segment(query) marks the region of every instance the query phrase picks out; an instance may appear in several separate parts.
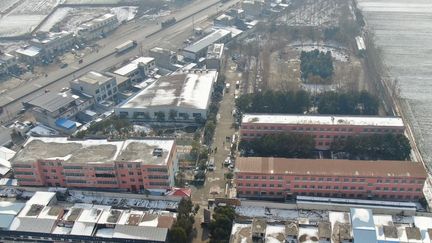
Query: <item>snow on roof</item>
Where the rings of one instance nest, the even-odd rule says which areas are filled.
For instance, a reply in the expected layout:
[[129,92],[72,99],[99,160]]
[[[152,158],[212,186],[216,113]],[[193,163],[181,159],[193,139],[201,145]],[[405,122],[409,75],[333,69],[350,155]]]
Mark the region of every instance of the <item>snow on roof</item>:
[[59,206],[55,206],[51,207],[52,206],[46,206],[41,212],[38,216],[38,218],[54,219],[58,219],[63,215],[64,209],[64,208]]
[[64,227],[56,226],[52,233],[52,234],[56,234],[67,235],[71,233],[72,228],[68,227]]
[[103,229],[98,229],[95,235],[95,236],[100,237],[108,238],[112,238],[114,233],[114,229],[112,228],[101,228]]
[[92,236],[93,234],[94,228],[96,224],[94,223],[79,222],[75,222],[70,233],[72,235],[73,235]]
[[19,54],[31,57],[34,57],[40,54],[41,50],[40,48],[33,46],[28,47],[23,49],[21,48],[17,50],[16,49],[16,53],[20,53]]
[[129,210],[131,211],[125,211],[121,216],[117,223],[117,224],[124,225],[138,225],[141,220],[141,219],[145,212],[141,211]]
[[298,238],[299,236],[299,241],[303,243],[314,243],[318,242],[319,238],[318,235],[318,228],[316,227],[300,227],[299,229]]
[[89,223],[97,223],[102,214],[103,210],[95,208],[90,208],[92,209],[84,209],[81,214],[77,220],[78,222]]
[[104,210],[98,222],[98,224],[116,224],[119,220],[120,219],[122,214],[123,214],[123,210],[117,210],[112,209],[112,210]]
[[163,77],[156,81],[148,87],[138,93],[123,104],[119,108],[139,108],[162,107],[181,107],[201,109],[207,109],[209,102],[214,82],[216,81],[218,73],[214,70],[189,70],[191,71],[177,73]]
[[230,240],[232,240],[229,242],[236,243],[248,243],[252,242],[251,234],[252,236],[251,229],[251,224],[246,224],[234,223],[232,227]]
[[355,38],[358,50],[365,50],[366,48],[366,46],[364,40],[361,36],[359,36],[355,37]]
[[[167,163],[171,150],[174,145],[174,140],[164,139],[131,139],[120,141],[110,141],[103,139],[68,140],[68,137],[30,137],[24,145],[24,149],[18,152],[13,161],[19,163],[32,162],[39,159],[58,159],[73,163],[102,163],[118,161],[139,162],[147,164],[159,165],[163,165]],[[154,156],[153,153],[154,148],[160,148],[163,150],[162,157]],[[88,161],[90,157],[95,161]]]
[[12,150],[2,146],[0,146],[0,158],[6,160],[10,160],[16,153],[16,152]]
[[366,116],[342,116],[320,115],[287,115],[265,114],[244,114],[242,120],[242,124],[273,124],[306,125],[342,125],[365,126],[372,126],[395,127],[404,127],[403,121],[401,117],[388,117]]
[[375,230],[375,223],[374,225],[372,210],[368,209],[358,208],[351,208],[350,211],[352,228],[353,230],[354,242],[377,242],[377,238]]
[[5,214],[10,215],[17,215],[23,208],[26,204],[24,203],[13,202],[5,201],[0,201],[0,214],[5,215]]
[[134,60],[122,67],[114,71],[114,73],[123,76],[127,76],[131,73],[137,70],[140,63],[141,64],[147,65],[155,60],[154,59],[153,57],[140,57]]
[[9,228],[9,230],[18,231],[32,232],[43,233],[50,233],[53,229],[56,222],[56,220],[50,219],[25,218],[15,217],[14,221],[12,223]]
[[285,241],[285,225],[267,225],[265,235],[265,242],[272,243],[284,243]]
[[81,83],[96,84],[101,85],[113,79],[113,78],[100,73],[95,71],[91,71],[84,74],[71,82],[78,83],[83,82]]
[[41,205],[45,206],[49,204],[54,197],[55,199],[56,193],[54,192],[50,192],[38,191],[25,203],[28,205],[32,205],[34,204]]
[[432,232],[432,217],[415,216],[413,217],[415,226],[419,228],[420,230],[423,241],[424,242],[428,242],[432,241],[432,235],[429,234],[429,232]]
[[192,53],[196,53],[206,48],[210,45],[218,42],[223,38],[226,36],[231,34],[231,32],[227,30],[221,29],[219,29],[206,36],[192,44],[183,49],[186,51]]

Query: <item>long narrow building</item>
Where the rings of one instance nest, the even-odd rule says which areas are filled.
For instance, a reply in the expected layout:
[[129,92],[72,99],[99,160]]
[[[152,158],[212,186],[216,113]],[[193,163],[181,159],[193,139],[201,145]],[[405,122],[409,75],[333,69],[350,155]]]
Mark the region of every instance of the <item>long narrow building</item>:
[[279,158],[249,157],[241,157],[236,160],[235,171],[235,179],[238,197],[251,198],[270,198],[289,199],[299,195],[351,198],[391,200],[402,201],[415,201],[423,197],[422,191],[427,175],[422,163],[417,163],[405,161],[370,161],[336,160],[295,159]]
[[310,135],[314,137],[316,149],[323,150],[328,150],[333,142],[340,139],[343,140],[353,136],[373,134],[404,134],[405,128],[402,118],[398,117],[357,116],[342,116],[320,115],[297,115],[263,114],[244,114],[240,128],[241,139],[248,141],[256,139],[268,134],[287,133],[293,133]]
[[122,189],[130,191],[155,190],[166,190],[174,185],[174,175],[177,167],[175,141],[168,139],[139,139],[117,140],[96,139],[70,140],[65,137],[30,137],[26,142],[23,149],[16,154],[11,163],[15,175],[20,186],[52,186],[78,188],[91,188]]

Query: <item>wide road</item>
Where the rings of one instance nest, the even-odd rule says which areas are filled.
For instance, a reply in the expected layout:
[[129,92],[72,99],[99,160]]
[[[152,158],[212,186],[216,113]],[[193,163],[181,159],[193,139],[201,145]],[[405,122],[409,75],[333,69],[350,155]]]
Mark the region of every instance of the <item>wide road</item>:
[[[140,50],[147,50],[152,48],[177,37],[181,33],[188,31],[192,34],[192,26],[193,24],[204,20],[220,11],[224,11],[240,1],[241,0],[232,0],[221,5],[219,0],[197,0],[192,3],[158,20],[159,21],[173,17],[177,19],[177,23],[167,28],[161,30],[160,24],[156,23],[147,24],[142,20],[137,20],[120,27],[106,38],[97,42],[101,47],[97,53],[93,53],[83,57],[83,64],[73,63],[66,68],[57,70],[48,74],[48,77],[37,79],[4,93],[0,95],[0,106],[3,107],[3,112],[0,116],[0,121],[5,122],[13,119],[22,107],[22,102],[43,94],[47,89],[55,93],[64,87],[68,87],[71,80],[91,70],[101,71],[131,58],[140,54]],[[122,55],[117,55],[113,52],[115,47],[124,42],[131,39],[138,41],[138,47]]]

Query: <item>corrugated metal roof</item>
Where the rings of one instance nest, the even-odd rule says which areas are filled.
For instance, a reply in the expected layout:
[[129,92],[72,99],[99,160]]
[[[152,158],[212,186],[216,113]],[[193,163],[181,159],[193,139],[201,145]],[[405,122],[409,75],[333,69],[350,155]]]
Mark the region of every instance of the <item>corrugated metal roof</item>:
[[113,238],[124,238],[128,239],[147,240],[159,242],[165,242],[167,237],[168,229],[166,228],[161,228],[142,226],[119,225],[116,225],[114,231]]
[[50,112],[53,112],[61,108],[66,106],[77,99],[78,99],[78,96],[71,95],[70,93],[62,93],[48,92],[29,101],[27,103],[33,106],[38,107],[39,107]]
[[210,45],[216,43],[226,36],[230,34],[231,34],[231,32],[227,30],[219,29],[204,37],[191,45],[183,49],[188,52],[195,53],[200,51],[206,48]]

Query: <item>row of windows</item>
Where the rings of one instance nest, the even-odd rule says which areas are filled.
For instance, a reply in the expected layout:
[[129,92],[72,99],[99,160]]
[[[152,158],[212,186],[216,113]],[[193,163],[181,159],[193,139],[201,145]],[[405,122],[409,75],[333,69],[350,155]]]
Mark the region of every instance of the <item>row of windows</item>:
[[15,172],[14,174],[17,175],[34,175],[34,173],[32,172],[16,171]]
[[161,176],[157,175],[150,175],[149,174],[148,179],[168,179],[168,176],[164,175],[159,175]]
[[65,176],[73,176],[78,177],[82,177],[85,175],[82,173],[75,173],[71,172],[71,173],[68,172],[63,174],[65,174]]
[[33,178],[20,178],[19,181],[22,182],[34,182],[37,181]]
[[93,168],[97,171],[112,171],[115,169],[112,167],[95,167]]
[[[256,184],[256,183],[252,185],[253,184],[248,183],[244,184],[242,183],[238,183],[238,186],[241,187],[244,185],[247,187],[260,187],[260,184]],[[269,187],[276,187],[280,188],[284,185],[280,184],[276,184],[278,185],[273,184],[269,184]],[[261,184],[261,187],[267,187],[267,185],[265,184]]]
[[[312,192],[306,193],[308,192],[302,192],[297,194],[304,196],[314,196],[335,197],[340,197],[347,198],[345,197],[355,198],[355,197],[359,198],[363,198],[367,197],[363,194],[356,194],[334,193],[322,193],[318,192],[316,193]],[[417,200],[419,199],[419,196],[415,195],[416,196],[404,195],[406,196],[400,195],[374,195],[372,196],[376,198],[387,199],[404,199],[408,200],[412,199]],[[260,196],[271,195],[282,195],[282,192],[271,192],[273,191],[268,192],[250,191],[245,191],[239,190],[236,192],[240,195],[253,195],[257,196],[262,195]],[[296,195],[296,193],[293,194]]]
[[68,170],[68,169],[73,170],[81,170],[84,168],[81,166],[64,166],[63,169]]
[[141,166],[140,163],[133,163],[135,164],[128,163],[130,164],[117,164],[118,169],[119,168],[123,168],[127,167],[128,168],[132,168],[134,167],[138,169],[142,167]]
[[117,182],[115,181],[97,181],[97,184],[117,184]]
[[32,165],[28,164],[14,164],[13,167],[16,168],[32,168]]
[[66,183],[71,184],[84,184],[87,182],[84,180],[66,180]]
[[[319,131],[324,132],[322,131],[330,132],[328,131],[343,132],[354,132],[353,128],[339,127],[332,128],[332,127],[323,128],[323,127],[318,128],[316,127],[296,127],[266,126],[256,126],[256,127],[252,125],[251,126],[243,125],[242,127],[243,129],[260,130],[279,130],[304,131]],[[382,132],[389,133],[387,132],[397,133],[395,132],[403,133],[403,129],[373,128],[364,128],[363,131],[366,132]]]
[[156,186],[168,186],[168,183],[164,182],[150,182],[149,185]]
[[162,172],[167,173],[167,169],[165,168],[148,168],[147,171],[150,172]]

